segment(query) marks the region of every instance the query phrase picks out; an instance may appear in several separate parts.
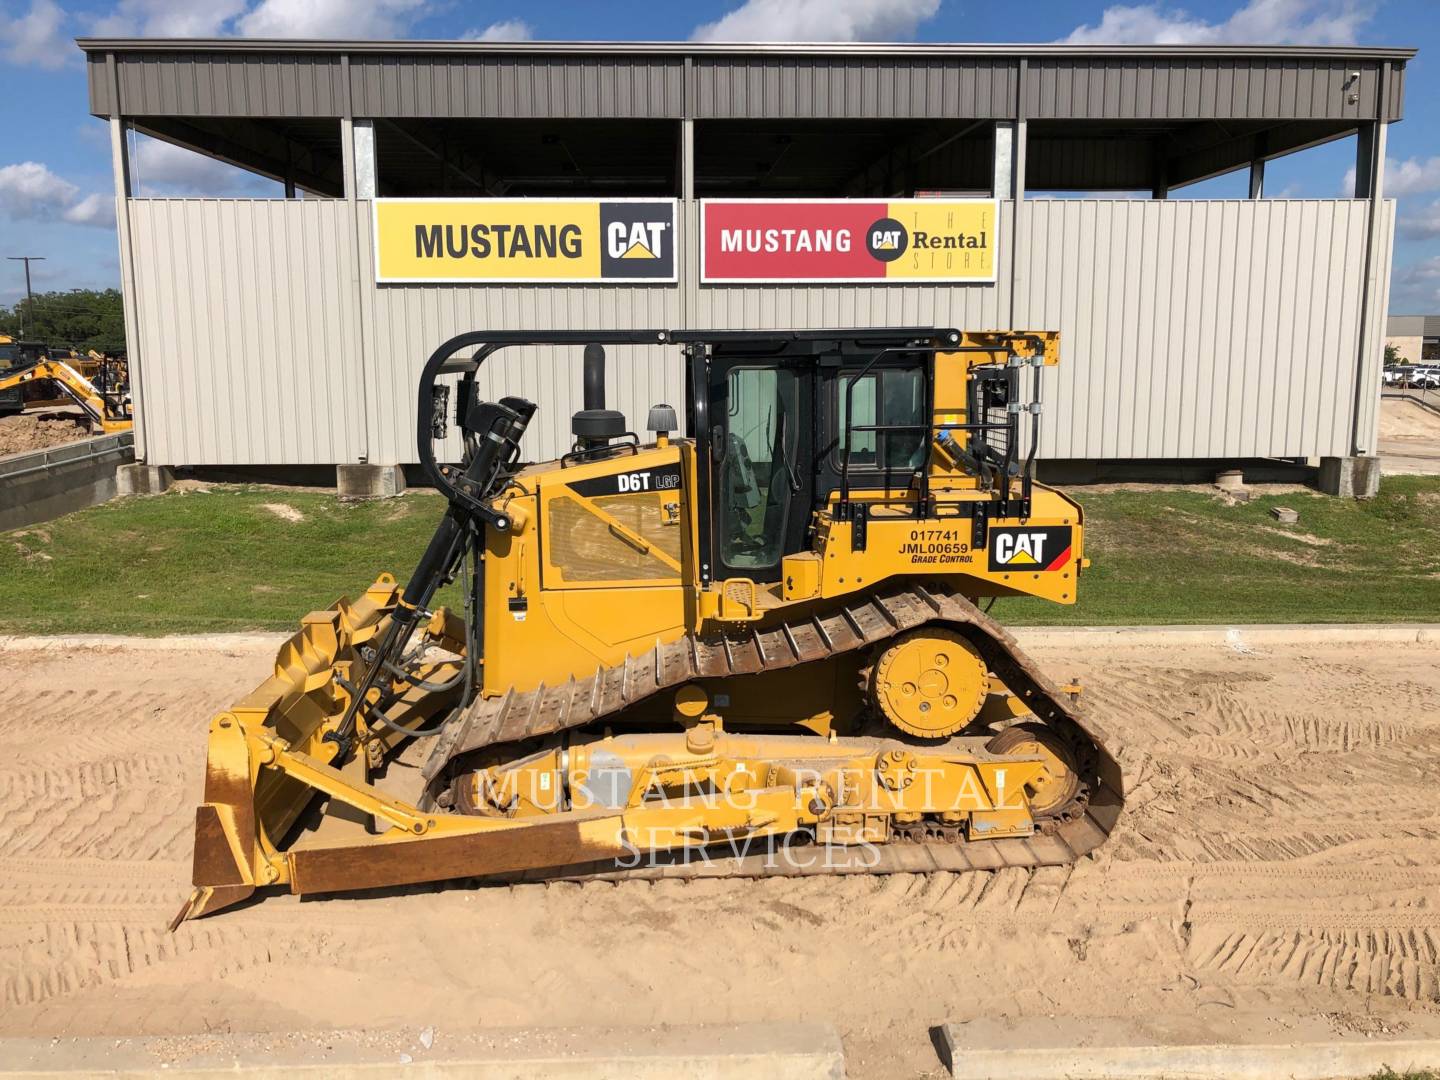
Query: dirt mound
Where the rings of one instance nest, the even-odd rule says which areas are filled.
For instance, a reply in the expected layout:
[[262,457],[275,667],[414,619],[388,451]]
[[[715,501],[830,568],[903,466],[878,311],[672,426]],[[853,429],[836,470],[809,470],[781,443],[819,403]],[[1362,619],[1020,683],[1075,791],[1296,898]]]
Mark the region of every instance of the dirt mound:
[[88,421],[71,413],[60,413],[28,413],[0,418],[0,456],[43,450],[90,437]]
[[1161,1042],[1332,1038],[1363,1027],[1424,1038],[1440,1031],[1440,817],[1433,790],[1440,747],[1440,668],[1434,647],[1354,643],[1234,650],[1224,646],[1045,647],[1029,650],[1046,670],[1084,682],[1088,707],[1110,734],[1127,776],[1128,808],[1109,844],[1071,868],[879,877],[672,881],[475,887],[464,883],[308,901],[279,895],[165,932],[187,891],[194,806],[201,795],[206,722],[268,673],[268,654],[104,650],[0,653],[0,737],[11,751],[0,771],[0,1036],[302,1031],[347,1026],[362,1012],[376,1029],[812,1020],[839,1026],[856,1076],[914,1075],[935,1067],[926,1027],[943,1021],[1018,1020],[1054,1015],[1081,1018],[1097,1043],[1121,1016]]

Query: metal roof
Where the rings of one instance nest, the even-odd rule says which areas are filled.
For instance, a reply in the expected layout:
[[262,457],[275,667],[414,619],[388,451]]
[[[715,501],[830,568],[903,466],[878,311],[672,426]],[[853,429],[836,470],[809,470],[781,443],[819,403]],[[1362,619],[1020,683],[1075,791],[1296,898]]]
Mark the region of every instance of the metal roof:
[[91,112],[101,116],[364,117],[819,119],[967,117],[972,119],[1215,120],[1389,121],[1400,119],[1405,65],[1415,49],[1317,47],[984,45],[783,43],[777,44],[371,41],[80,39],[89,64]]
[[394,53],[506,53],[625,55],[631,54],[700,55],[749,53],[977,57],[1194,57],[1345,58],[1406,61],[1417,54],[1414,48],[1384,47],[1281,45],[1110,45],[838,42],[676,42],[554,41],[486,42],[443,40],[335,40],[223,38],[192,39],[120,38],[79,38],[76,45],[87,52],[134,51],[157,52],[227,51],[231,52]]

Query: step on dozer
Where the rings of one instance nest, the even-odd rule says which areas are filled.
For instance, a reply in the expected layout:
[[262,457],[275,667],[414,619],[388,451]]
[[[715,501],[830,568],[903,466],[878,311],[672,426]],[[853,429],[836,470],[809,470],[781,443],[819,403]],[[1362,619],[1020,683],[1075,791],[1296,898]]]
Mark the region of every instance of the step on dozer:
[[[449,506],[406,585],[385,574],[362,597],[307,616],[262,686],[211,721],[204,802],[197,811],[193,895],[175,921],[213,913],[271,885],[316,894],[464,878],[809,874],[982,869],[1069,863],[1106,840],[1123,805],[1119,768],[1075,703],[1079,688],[1052,685],[976,602],[1020,595],[1073,604],[1085,562],[1081,507],[1032,478],[1044,369],[1058,360],[1056,334],[926,329],[464,333],[435,350],[421,374],[418,405],[419,460]],[[521,466],[521,440],[538,406],[520,398],[480,399],[476,373],[498,350],[522,345],[584,350],[584,409],[573,416],[574,448],[558,460]],[[685,431],[670,405],[651,408],[644,441],[605,402],[605,346],[681,350],[686,368]],[[435,448],[456,426],[460,460],[441,463]]]

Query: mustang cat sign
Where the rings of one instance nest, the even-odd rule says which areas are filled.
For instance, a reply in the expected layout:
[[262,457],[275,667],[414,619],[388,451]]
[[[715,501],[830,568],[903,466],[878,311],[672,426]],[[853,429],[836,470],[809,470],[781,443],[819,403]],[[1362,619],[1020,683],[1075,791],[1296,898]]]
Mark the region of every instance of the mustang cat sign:
[[892,199],[879,200],[703,200],[701,206],[701,281],[708,283],[772,282],[861,283],[907,282],[988,283],[995,281],[997,246],[997,204],[995,200]]
[[376,199],[374,205],[376,280],[381,283],[438,282],[675,282],[676,201],[628,199],[576,200],[534,199]]

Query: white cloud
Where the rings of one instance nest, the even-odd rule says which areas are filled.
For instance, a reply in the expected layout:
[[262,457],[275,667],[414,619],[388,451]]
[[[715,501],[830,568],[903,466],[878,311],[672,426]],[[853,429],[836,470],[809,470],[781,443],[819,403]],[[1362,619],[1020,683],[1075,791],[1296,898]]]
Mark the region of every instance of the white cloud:
[[1440,201],[1435,201],[1413,213],[1402,213],[1396,227],[1403,238],[1414,240],[1432,240],[1440,238]]
[[96,36],[195,37],[214,37],[224,33],[227,23],[246,9],[246,0],[130,0],[120,0],[111,14],[94,22],[90,32]]
[[115,200],[113,196],[97,194],[87,196],[75,203],[65,211],[63,217],[68,223],[107,228],[113,228],[115,224]]
[[274,187],[264,178],[237,167],[161,140],[141,137],[137,140],[131,160],[133,182],[138,196],[172,195],[203,195],[208,196],[260,194]]
[[49,69],[57,69],[80,59],[80,53],[62,30],[68,15],[52,0],[33,0],[26,14],[11,18],[0,12],[0,40],[5,46],[4,54],[11,62]]
[[1251,0],[1226,19],[1212,23],[1179,7],[1158,3],[1112,6],[1105,9],[1098,24],[1080,26],[1062,41],[1071,44],[1286,44],[1339,45],[1355,43],[1358,32],[1373,16],[1374,5],[1360,0]]
[[1402,161],[1387,158],[1383,180],[1384,194],[1396,196],[1440,190],[1440,156],[1433,156],[1423,161],[1413,157]]
[[61,220],[74,224],[114,227],[113,198],[96,194],[82,197],[77,186],[54,173],[41,162],[28,161],[0,167],[0,213],[12,220],[31,220],[48,223]]
[[1440,310],[1440,256],[1433,256],[1412,265],[1396,269],[1393,274],[1390,298],[1391,311],[1408,311],[1428,312]]
[[427,0],[259,0],[253,4],[248,0],[119,0],[111,14],[93,21],[90,33],[99,36],[194,37],[237,36],[272,38],[391,38],[401,36],[424,11]]
[[79,197],[79,188],[53,173],[42,163],[28,161],[0,167],[0,209],[13,219],[48,220],[61,213]]
[[744,4],[716,21],[698,27],[691,36],[694,41],[878,41],[901,40],[913,37],[919,24],[933,17],[938,12],[940,0],[747,0]]
[[290,0],[262,0],[255,8],[239,18],[236,28],[240,36],[280,38],[325,38],[378,39],[399,37],[424,12],[425,0]]
[[534,34],[533,27],[523,19],[513,18],[495,22],[482,29],[473,29],[463,34],[460,40],[485,42],[528,41],[533,39]]
[[[1413,157],[1400,161],[1390,158],[1386,159],[1383,181],[1383,194],[1388,198],[1440,190],[1440,155],[1422,160]],[[1341,195],[1351,198],[1355,189],[1356,169],[1352,166],[1346,172],[1341,185]]]

